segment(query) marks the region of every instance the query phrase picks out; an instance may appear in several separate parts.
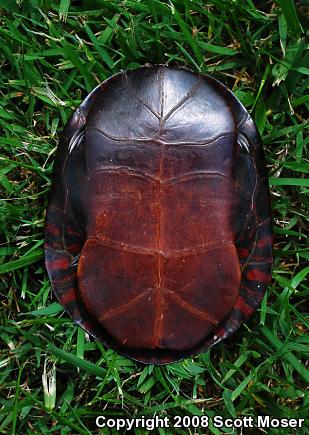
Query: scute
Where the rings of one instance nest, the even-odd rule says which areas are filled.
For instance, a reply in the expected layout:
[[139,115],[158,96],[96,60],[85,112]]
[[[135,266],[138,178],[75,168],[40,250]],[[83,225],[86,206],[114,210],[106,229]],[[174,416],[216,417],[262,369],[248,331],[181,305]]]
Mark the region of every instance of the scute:
[[[115,140],[123,141],[134,140],[158,140],[169,143],[204,143],[212,140],[222,134],[228,134],[233,132],[235,128],[235,122],[227,102],[217,89],[201,78],[186,71],[168,70],[162,68],[155,71],[148,78],[144,89],[142,78],[136,77],[136,71],[129,72],[130,80],[129,84],[124,73],[123,78],[113,82],[105,91],[104,98],[99,99],[90,111],[86,128],[86,132],[96,130],[99,134]],[[138,87],[137,95],[129,86],[130,82],[136,82],[135,89]]]
[[45,254],[47,270],[55,293],[74,321],[95,337],[118,352],[145,363],[169,363],[205,350],[235,331],[243,321],[249,318],[261,301],[271,274],[271,233],[269,195],[264,157],[256,127],[245,109],[230,91],[213,78],[178,68],[157,66],[141,68],[117,74],[98,86],[74,112],[65,129],[57,151],[54,181],[46,218]]

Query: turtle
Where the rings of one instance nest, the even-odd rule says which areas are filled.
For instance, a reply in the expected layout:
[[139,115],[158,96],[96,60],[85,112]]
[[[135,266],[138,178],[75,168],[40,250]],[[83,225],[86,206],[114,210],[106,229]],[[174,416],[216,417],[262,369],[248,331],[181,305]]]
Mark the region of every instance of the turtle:
[[161,364],[171,363],[204,351],[236,331],[258,308],[271,277],[272,259],[272,236],[269,186],[264,154],[257,128],[247,110],[226,86],[212,76],[191,71],[180,66],[148,65],[115,74],[98,85],[73,112],[62,133],[56,155],[52,188],[45,222],[45,263],[54,293],[74,322],[92,336],[120,354],[142,363]]

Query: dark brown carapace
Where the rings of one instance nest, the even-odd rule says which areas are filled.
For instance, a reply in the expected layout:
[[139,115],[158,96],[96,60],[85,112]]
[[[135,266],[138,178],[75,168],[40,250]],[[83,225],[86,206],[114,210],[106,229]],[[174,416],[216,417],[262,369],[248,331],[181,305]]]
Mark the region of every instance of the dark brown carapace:
[[99,340],[123,354],[143,362],[160,364],[175,361],[206,349],[230,334],[253,313],[260,302],[271,274],[271,232],[268,185],[263,153],[255,125],[245,109],[230,91],[213,78],[180,69],[159,66],[142,68],[117,74],[97,87],[74,112],[64,131],[58,150],[53,189],[46,220],[46,266],[56,295],[74,321]]

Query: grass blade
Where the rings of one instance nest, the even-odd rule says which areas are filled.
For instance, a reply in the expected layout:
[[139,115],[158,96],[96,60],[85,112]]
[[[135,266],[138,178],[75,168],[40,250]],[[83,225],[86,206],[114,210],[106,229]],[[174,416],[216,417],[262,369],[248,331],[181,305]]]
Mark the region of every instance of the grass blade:
[[309,383],[309,370],[306,369],[292,353],[287,350],[284,350],[285,346],[266,326],[261,326],[260,330],[268,341],[269,341],[276,351],[276,352],[280,352],[281,356],[285,360],[298,372],[305,382]]
[[58,358],[63,360],[74,366],[84,370],[88,373],[91,373],[102,379],[104,379],[106,372],[106,370],[92,363],[60,349],[51,344],[48,344],[47,349],[54,355]]

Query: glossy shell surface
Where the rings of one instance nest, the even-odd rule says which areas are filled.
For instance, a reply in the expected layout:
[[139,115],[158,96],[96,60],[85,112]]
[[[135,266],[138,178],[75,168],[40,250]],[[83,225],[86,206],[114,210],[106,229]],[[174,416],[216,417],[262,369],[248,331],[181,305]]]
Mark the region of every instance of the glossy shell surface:
[[272,244],[268,182],[263,152],[257,130],[247,111],[225,86],[211,77],[176,68],[159,66],[142,68],[117,74],[99,85],[75,111],[64,129],[57,153],[53,186],[46,219],[45,255],[46,265],[55,294],[74,321],[92,335],[115,350],[139,361],[158,364],[172,362],[207,349],[232,333],[254,312],[261,300],[271,276]]

